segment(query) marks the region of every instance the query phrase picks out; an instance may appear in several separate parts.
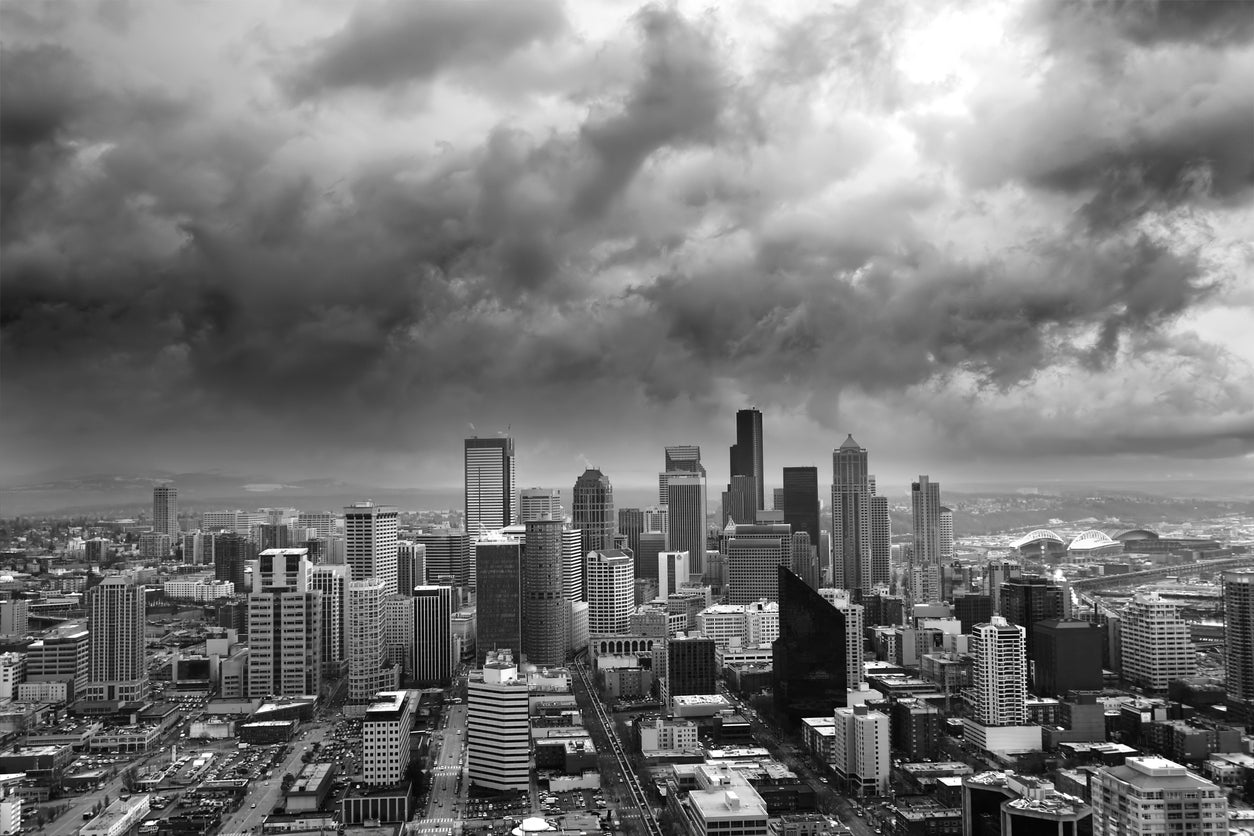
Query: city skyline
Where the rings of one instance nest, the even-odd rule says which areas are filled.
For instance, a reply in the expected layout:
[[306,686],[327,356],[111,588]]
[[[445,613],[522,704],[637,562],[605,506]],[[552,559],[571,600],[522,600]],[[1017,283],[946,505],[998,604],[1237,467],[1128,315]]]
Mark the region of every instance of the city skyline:
[[815,464],[850,431],[875,454],[877,475],[895,485],[926,471],[950,484],[979,479],[1246,478],[1254,461],[1254,347],[1245,333],[1254,299],[1249,259],[1253,36],[1243,4],[855,3],[765,9],[756,4],[640,6],[531,0],[485,15],[478,4],[242,5],[103,4],[98,14],[61,15],[56,5],[4,9],[3,380],[0,479],[9,484],[59,467],[91,472],[223,470],[273,479],[337,478],[382,485],[455,484],[462,437],[506,432],[519,440],[520,484],[567,484],[588,458],[621,487],[648,483],[655,449],[684,442],[722,451],[733,434],[708,420],[755,404],[765,413],[765,472]]

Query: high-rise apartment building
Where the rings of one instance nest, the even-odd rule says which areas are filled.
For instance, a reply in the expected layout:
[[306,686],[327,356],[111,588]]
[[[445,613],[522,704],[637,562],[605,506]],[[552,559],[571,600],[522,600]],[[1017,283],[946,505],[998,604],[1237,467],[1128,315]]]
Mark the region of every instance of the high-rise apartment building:
[[587,574],[588,629],[591,636],[626,634],[628,630],[630,616],[634,608],[635,576],[633,558],[618,550],[599,550],[588,553],[586,560]]
[[453,589],[448,586],[417,586],[413,591],[414,654],[412,666],[415,684],[422,688],[441,688],[450,686],[455,665],[451,627],[453,611]]
[[833,472],[832,501],[833,529],[831,535],[834,566],[843,570],[844,587],[869,592],[874,585],[871,544],[870,498],[872,494],[868,480],[867,451],[850,436],[833,453]]
[[847,590],[832,588],[819,589],[819,594],[843,614],[845,627],[846,663],[847,680],[850,688],[854,688],[866,679],[864,653],[865,621],[863,606],[853,602]]
[[1001,614],[1009,623],[1023,627],[1026,632],[1026,652],[1031,659],[1035,650],[1035,626],[1038,622],[1049,619],[1060,619],[1064,617],[1063,590],[1050,580],[1039,577],[1020,577],[1006,581],[1001,588]]
[[253,566],[252,589],[248,597],[248,693],[250,697],[319,695],[322,677],[322,594],[311,587],[311,566],[306,549],[276,549],[262,551]]
[[[754,510],[764,509],[764,482],[765,474],[763,464],[763,436],[762,413],[755,408],[737,410],[736,419],[736,442],[730,449],[730,477],[745,476],[753,479]],[[757,520],[743,520],[748,522]]]
[[383,583],[386,595],[398,593],[398,571],[397,567],[399,512],[393,507],[377,505],[370,500],[346,506],[344,510],[345,530],[345,562],[350,568],[350,581],[364,581],[372,578]]
[[575,482],[572,497],[572,527],[582,531],[581,554],[586,557],[590,552],[613,549],[616,530],[616,518],[614,510],[612,485],[607,477],[598,469],[588,468]]
[[398,591],[401,595],[412,596],[414,587],[426,584],[426,548],[425,544],[408,541],[400,541],[398,545]]
[[475,555],[477,582],[476,605],[476,632],[477,660],[481,664],[486,660],[488,653],[501,649],[521,648],[523,644],[523,546],[520,540],[509,538],[499,533],[480,539],[475,543]]
[[942,505],[939,509],[939,539],[940,557],[942,561],[950,561],[954,555],[954,537],[953,510]]
[[733,533],[726,539],[725,550],[727,558],[729,602],[733,604],[745,604],[762,599],[769,601],[779,601],[778,578],[778,567],[792,568],[792,534],[790,526],[786,524],[736,525]]
[[1192,834],[1196,836],[1226,836],[1229,830],[1227,794],[1224,789],[1191,773],[1183,765],[1158,757],[1128,757],[1123,765],[1104,767],[1094,774],[1091,784],[1093,836],[1160,836],[1164,834]]
[[940,600],[940,517],[939,484],[930,481],[929,476],[921,475],[917,481],[912,483],[912,522],[913,530],[911,576],[911,596],[916,603]]
[[879,495],[873,489],[868,499],[869,505],[871,560],[871,581],[873,586],[889,583],[892,577],[891,559],[892,553],[892,526],[887,497]]
[[803,717],[829,715],[835,708],[847,705],[847,688],[854,683],[847,668],[849,651],[846,634],[846,616],[788,568],[781,565],[778,569],[779,609],[779,637],[772,645],[773,671],[773,694],[777,711],[786,715],[791,724],[798,724]]
[[266,523],[255,527],[255,540],[259,551],[265,551],[270,549],[289,548],[292,544],[290,527],[277,523]]
[[178,496],[177,488],[173,485],[160,485],[153,488],[153,528],[154,532],[168,535],[172,542],[178,542],[181,535],[181,529],[179,519]]
[[24,599],[19,598],[15,599],[0,600],[0,635],[7,636],[25,636],[29,630],[29,602]]
[[544,519],[546,514],[551,519],[563,519],[563,511],[560,498],[560,490],[556,488],[532,487],[523,489],[519,492],[519,522],[524,523],[535,520]]
[[974,713],[975,719],[987,726],[1019,726],[1025,722],[1026,678],[1026,632],[1023,627],[1009,623],[1005,618],[995,617],[990,622],[977,625],[972,633],[970,645],[974,657],[973,680],[975,699]]
[[465,440],[464,452],[465,482],[465,529],[474,538],[482,532],[501,529],[517,521],[518,514],[514,506],[516,487],[515,439],[508,437],[480,438],[474,437]]
[[310,589],[322,594],[321,663],[324,677],[338,679],[346,673],[348,657],[346,611],[348,579],[348,566],[344,564],[322,564],[313,566],[310,575]]
[[973,672],[974,710],[965,723],[965,737],[967,742],[983,750],[996,752],[1037,751],[1041,745],[1041,731],[1039,727],[1026,725],[1026,633],[1023,627],[1012,624],[1000,616],[994,616],[990,622],[976,625],[968,643],[974,658]]
[[836,708],[834,712],[835,726],[832,749],[832,763],[837,775],[849,794],[857,797],[882,796],[888,793],[891,764],[890,724],[888,715],[868,709],[864,704],[859,706]]
[[529,707],[530,701],[528,683],[519,674],[519,667],[508,649],[490,652],[482,669],[471,672],[467,685],[467,751],[468,773],[471,785],[497,791],[527,791],[530,781],[531,740]]
[[1225,614],[1225,658],[1227,703],[1230,715],[1247,724],[1254,723],[1254,572],[1247,570],[1224,573],[1223,588]]
[[384,786],[398,783],[405,778],[411,751],[410,740],[418,694],[407,691],[383,691],[373,697],[362,719],[362,783],[373,786]]
[[820,542],[820,532],[819,528],[820,508],[818,489],[818,467],[784,467],[783,472],[783,501],[784,521],[789,524],[794,532],[805,532],[809,534],[811,544],[817,549]]
[[1165,691],[1172,680],[1195,676],[1197,672],[1197,660],[1192,646],[1189,624],[1180,617],[1178,607],[1161,599],[1157,593],[1137,593],[1122,611],[1119,623],[1119,635],[1121,646],[1122,672],[1124,679],[1143,688],[1155,691]]
[[90,639],[90,664],[87,699],[105,701],[138,701],[146,697],[150,690],[145,649],[146,603],[144,586],[133,584],[129,578],[114,576],[105,578],[101,583],[87,590],[86,601]]
[[671,475],[667,483],[668,495],[669,534],[667,540],[667,548],[671,551],[686,551],[690,554],[691,569],[694,574],[704,573],[704,556],[706,544],[706,511],[707,507],[705,479],[699,475],[685,473]]
[[528,662],[542,666],[556,666],[565,663],[571,631],[571,600],[581,600],[580,594],[572,599],[569,587],[570,574],[581,576],[581,560],[571,567],[563,525],[559,520],[540,520],[526,523],[526,535],[523,553],[522,589],[523,595],[523,655]]

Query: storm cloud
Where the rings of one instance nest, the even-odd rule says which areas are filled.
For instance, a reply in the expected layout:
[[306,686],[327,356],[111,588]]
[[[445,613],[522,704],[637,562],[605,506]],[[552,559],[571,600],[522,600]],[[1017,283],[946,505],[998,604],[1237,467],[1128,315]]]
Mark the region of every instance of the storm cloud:
[[[1234,300],[1249,299],[1253,256],[1241,232],[1254,198],[1254,48],[1244,5],[1024,4],[988,39],[933,56],[937,67],[910,62],[940,15],[993,15],[995,4],[930,11],[904,4],[857,4],[774,17],[747,5],[709,13],[653,4],[628,12],[548,3],[370,3],[339,19],[311,9],[285,27],[264,7],[225,32],[205,62],[167,74],[144,7],[119,22],[30,20],[4,36],[0,135],[4,169],[0,299],[5,445],[26,448],[25,467],[58,450],[85,457],[105,443],[139,457],[158,443],[210,462],[234,444],[251,461],[284,438],[300,449],[435,451],[487,412],[556,447],[591,408],[651,450],[659,412],[678,416],[666,432],[705,434],[709,415],[753,401],[804,431],[816,453],[865,415],[895,415],[864,435],[885,444],[904,433],[1005,457],[1190,454],[1232,459],[1254,452],[1251,355],[1227,327]],[[538,48],[582,73],[545,77],[509,106],[484,74]],[[1115,47],[1060,37],[1083,24],[1108,29]],[[204,38],[190,12],[174,40]]]

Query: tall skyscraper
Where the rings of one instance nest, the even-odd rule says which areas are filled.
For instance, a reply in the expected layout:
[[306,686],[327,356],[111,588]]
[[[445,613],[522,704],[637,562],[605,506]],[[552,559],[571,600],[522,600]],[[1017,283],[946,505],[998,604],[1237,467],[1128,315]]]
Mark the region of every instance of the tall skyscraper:
[[643,510],[638,508],[619,508],[617,512],[617,532],[626,537],[626,545],[633,556],[639,551],[640,536],[645,530],[645,516]]
[[616,532],[616,519],[614,509],[612,484],[599,469],[589,468],[575,481],[572,497],[572,526],[582,531],[581,551],[586,556],[589,552],[610,549],[614,547],[613,538]]
[[818,467],[784,467],[783,472],[783,501],[784,521],[789,524],[794,532],[804,531],[809,534],[811,543],[817,549],[820,542],[819,526],[820,508],[818,489]]
[[700,447],[696,445],[673,445],[665,447],[665,472],[684,472],[705,475],[705,470],[701,462]]
[[832,499],[833,529],[831,538],[834,565],[843,569],[845,587],[869,592],[874,585],[871,544],[870,501],[871,493],[868,482],[867,453],[850,435],[833,454],[833,476]]
[[668,481],[668,497],[669,531],[667,546],[669,551],[686,551],[690,554],[691,570],[695,574],[704,572],[704,556],[706,545],[706,513],[707,507],[705,481],[702,476],[691,474],[672,474]]
[[338,679],[346,673],[348,656],[346,613],[348,574],[348,566],[343,564],[321,564],[313,566],[310,576],[310,588],[322,594],[321,663],[324,677]]
[[953,601],[954,615],[961,621],[961,629],[964,634],[970,634],[976,624],[988,622],[994,614],[991,596],[983,594],[963,594],[955,596]]
[[847,668],[848,656],[845,615],[785,566],[779,566],[778,573],[780,636],[772,645],[773,669],[773,693],[776,711],[785,715],[794,727],[803,717],[831,715],[835,708],[845,706],[848,700],[847,689],[852,682]]
[[1227,790],[1189,772],[1185,766],[1160,757],[1128,757],[1122,765],[1102,767],[1094,775],[1091,782],[1093,836],[1158,836],[1162,834],[1195,834],[1199,836],[1225,836],[1229,832]]
[[133,583],[126,577],[111,576],[86,591],[86,600],[90,638],[90,668],[87,692],[87,699],[105,701],[136,701],[144,699],[150,691],[145,648],[146,603],[144,586]]
[[474,437],[465,440],[464,456],[465,472],[465,529],[473,537],[484,531],[497,530],[517,521],[517,511],[513,506],[516,487],[516,472],[514,439],[509,437],[480,438]]
[[950,561],[954,555],[954,537],[953,510],[942,505],[939,510],[939,540],[940,556],[942,561]]
[[1047,579],[1039,577],[1019,577],[1003,583],[1001,589],[1001,614],[1009,623],[1023,627],[1026,632],[1026,652],[1029,658],[1033,658],[1035,649],[1035,626],[1038,622],[1049,619],[1060,619],[1064,617],[1063,590]]
[[[526,523],[526,536],[523,554],[522,588],[523,592],[523,655],[528,662],[542,666],[555,666],[564,664],[571,631],[571,617],[569,581],[571,571],[561,520],[541,520]],[[574,569],[576,576],[581,575],[579,562]]]
[[747,604],[758,600],[779,601],[778,574],[779,567],[792,568],[792,531],[788,524],[735,525],[734,532],[726,539],[725,550],[727,557],[729,602],[733,604]]
[[453,647],[451,628],[453,609],[453,589],[448,586],[423,585],[413,589],[414,627],[414,648],[413,667],[415,684],[421,688],[444,688],[451,683],[454,668]]
[[1181,618],[1177,605],[1162,600],[1157,593],[1137,593],[1122,611],[1119,626],[1123,677],[1131,683],[1153,691],[1166,691],[1171,680],[1194,676],[1197,672],[1197,661],[1192,645],[1188,623]]
[[467,683],[467,752],[468,774],[471,785],[497,791],[527,791],[530,781],[531,740],[529,706],[529,690],[526,678],[519,675],[519,666],[507,649],[490,652],[482,669],[471,673]]
[[172,542],[178,542],[181,532],[179,520],[178,495],[177,489],[173,484],[156,486],[153,490],[153,532],[169,535]]
[[588,627],[590,635],[620,635],[627,632],[631,613],[634,609],[635,577],[633,559],[621,551],[613,550],[596,550],[587,555],[587,577]]
[[412,596],[414,587],[426,584],[426,545],[409,541],[398,542],[398,591],[401,595]]
[[639,541],[639,548],[635,555],[636,578],[650,580],[660,584],[659,567],[659,556],[666,551],[666,537],[662,532],[654,531],[647,531],[641,534]]
[[247,690],[250,697],[317,695],[320,691],[322,678],[322,594],[311,588],[311,566],[306,549],[276,549],[263,550],[253,565],[252,591],[248,596],[249,645]]
[[730,448],[730,477],[745,476],[753,478],[754,510],[764,509],[764,485],[762,412],[755,408],[737,410],[736,419],[736,443]]
[[396,594],[398,590],[398,536],[399,512],[393,507],[377,505],[370,500],[346,506],[344,510],[345,526],[345,548],[346,562],[350,569],[350,581],[363,581],[373,578],[383,583],[385,594]]
[[545,518],[546,513],[552,519],[561,519],[563,515],[559,489],[555,488],[532,487],[521,490],[519,496],[519,522],[524,523]]
[[667,697],[687,695],[701,695],[718,693],[718,668],[716,660],[716,645],[715,640],[701,636],[680,636],[666,641],[667,660],[665,692]]
[[987,564],[984,577],[984,590],[992,600],[993,612],[1000,615],[1002,611],[1002,585],[1009,580],[1021,577],[1022,573],[1020,564],[1014,561],[994,560]]
[[873,586],[889,583],[892,577],[891,559],[892,551],[892,529],[887,497],[879,495],[872,489],[869,499],[869,517],[871,528],[870,536],[871,552],[871,578]]
[[398,685],[399,672],[385,663],[386,651],[384,636],[384,599],[390,592],[383,581],[372,578],[364,580],[350,580],[348,587],[346,622],[347,626],[348,668],[349,683],[348,700],[353,703],[367,703],[377,691],[395,689]]
[[930,481],[929,476],[921,475],[918,481],[912,483],[912,526],[913,530],[911,572],[911,597],[915,603],[940,600],[940,520],[939,484]]
[[477,659],[482,665],[489,653],[502,649],[518,649],[523,647],[523,546],[520,540],[508,538],[498,533],[494,536],[479,539],[475,546],[475,555],[477,580],[476,615],[476,635]]
[[1247,570],[1226,572],[1223,577],[1223,588],[1225,612],[1225,657],[1227,702],[1230,715],[1247,724],[1254,723],[1254,572]]
[[1023,627],[1011,624],[1001,616],[994,616],[990,622],[976,625],[970,639],[970,647],[974,660],[973,672],[974,710],[965,723],[965,738],[968,743],[987,751],[1039,751],[1041,744],[1040,727],[1026,726],[1026,634]]

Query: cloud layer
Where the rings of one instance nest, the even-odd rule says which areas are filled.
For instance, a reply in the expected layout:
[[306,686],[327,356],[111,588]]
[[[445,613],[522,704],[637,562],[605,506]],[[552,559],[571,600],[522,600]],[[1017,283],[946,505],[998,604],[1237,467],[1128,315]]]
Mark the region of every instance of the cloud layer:
[[394,480],[456,482],[457,441],[466,423],[511,425],[535,450],[534,481],[560,481],[578,451],[600,450],[606,471],[646,484],[653,449],[672,440],[728,443],[731,410],[753,400],[773,417],[780,465],[820,459],[845,430],[884,451],[886,468],[1068,467],[1096,458],[1236,473],[1254,454],[1254,350],[1240,321],[1253,319],[1254,7],[1244,3],[845,4],[782,15],[749,5],[702,9],[465,1],[363,4],[350,12],[260,4],[217,28],[191,3],[61,18],[54,7],[5,6],[0,97],[0,331],[4,361],[3,439],[17,469],[112,457],[185,468],[229,461],[303,470],[395,467]]

